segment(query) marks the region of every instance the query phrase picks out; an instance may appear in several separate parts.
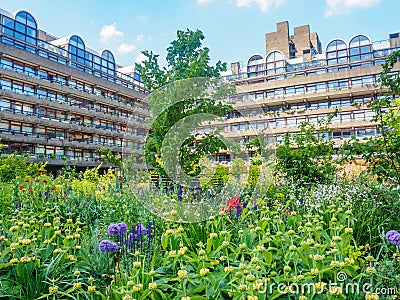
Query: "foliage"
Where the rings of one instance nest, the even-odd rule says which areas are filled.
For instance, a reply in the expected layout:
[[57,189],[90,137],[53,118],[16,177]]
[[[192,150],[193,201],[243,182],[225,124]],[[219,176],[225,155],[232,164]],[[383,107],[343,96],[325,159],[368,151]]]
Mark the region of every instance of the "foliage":
[[400,51],[398,50],[389,55],[384,65],[380,76],[380,80],[382,87],[388,89],[387,95],[383,97],[379,97],[368,105],[375,114],[373,121],[378,123],[378,129],[382,136],[368,138],[361,140],[354,138],[349,142],[345,143],[342,148],[342,152],[344,156],[344,160],[352,160],[356,157],[360,157],[366,162],[368,169],[372,174],[377,176],[379,180],[389,180],[394,182],[400,187],[400,159],[398,154],[400,147],[400,116],[399,112],[400,106],[400,99],[393,100],[393,96],[400,94],[400,79],[397,75],[393,76],[392,71],[393,67],[398,61],[400,57]]
[[9,182],[16,178],[20,178],[29,177],[34,175],[45,170],[46,164],[41,163],[37,164],[33,163],[27,163],[26,158],[15,153],[7,155],[2,155],[0,158],[0,182]]
[[105,148],[101,148],[97,151],[101,154],[101,159],[105,162],[106,162],[115,167],[120,167],[122,166],[122,162],[121,158],[115,155],[111,150]]
[[232,175],[236,177],[237,178],[241,176],[245,171],[245,161],[241,158],[235,158],[231,163],[231,171]]
[[[144,154],[147,164],[153,167],[163,177],[167,176],[161,157],[163,143],[169,130],[180,121],[188,117],[202,114],[206,114],[223,117],[231,107],[220,100],[227,96],[234,93],[234,88],[230,86],[221,86],[218,80],[221,72],[226,70],[226,63],[217,62],[215,66],[210,65],[209,49],[202,46],[203,34],[200,30],[193,31],[189,30],[183,31],[178,31],[176,40],[172,41],[170,47],[167,48],[167,67],[161,68],[158,61],[158,56],[148,51],[141,52],[148,58],[142,64],[136,64],[136,69],[139,73],[146,87],[153,92],[149,101],[150,107],[155,118],[151,125],[151,131],[146,140],[146,147]],[[174,148],[179,147],[179,161],[185,173],[192,176],[200,174],[199,158],[226,148],[225,144],[221,142],[213,132],[202,136],[190,136],[179,142],[184,144],[177,144],[172,140],[170,147]],[[185,84],[182,80],[192,78],[203,78],[195,82]],[[207,91],[211,87],[215,87],[217,96],[209,96]],[[171,103],[164,103],[166,98],[175,98],[179,97],[179,101]],[[201,124],[200,119],[195,117],[193,129]],[[171,165],[176,166],[175,162]]]
[[288,183],[296,183],[299,185],[307,185],[319,183],[327,183],[331,182],[335,175],[338,166],[333,156],[334,152],[333,147],[333,141],[325,140],[323,136],[319,138],[314,134],[319,131],[320,135],[329,131],[328,125],[332,116],[324,123],[320,123],[318,129],[312,124],[302,122],[299,126],[299,133],[287,134],[278,145],[276,151],[276,169]]

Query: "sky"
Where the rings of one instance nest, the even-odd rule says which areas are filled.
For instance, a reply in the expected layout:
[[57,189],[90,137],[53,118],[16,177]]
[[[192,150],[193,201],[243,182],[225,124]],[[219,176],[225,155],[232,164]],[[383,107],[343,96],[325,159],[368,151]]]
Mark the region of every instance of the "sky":
[[365,34],[375,41],[388,39],[388,34],[400,31],[399,13],[400,9],[400,0],[115,0],[111,1],[99,0],[69,0],[65,1],[53,0],[0,0],[0,8],[12,12],[23,10],[30,12],[37,20],[39,28],[59,38],[72,34],[78,34],[84,41],[86,46],[97,51],[107,49],[112,51],[118,64],[126,66],[142,61],[143,56],[140,52],[144,50],[151,50],[160,55],[160,62],[164,66],[166,49],[175,38],[177,30],[200,29],[205,35],[204,45],[210,48],[211,62],[214,63],[219,60],[229,63],[239,61],[245,63],[251,55],[257,53],[265,55],[265,33],[275,31],[277,22],[289,21],[291,35],[294,27],[309,24],[312,32],[317,32],[324,48],[331,39],[342,38],[347,41],[356,34]]

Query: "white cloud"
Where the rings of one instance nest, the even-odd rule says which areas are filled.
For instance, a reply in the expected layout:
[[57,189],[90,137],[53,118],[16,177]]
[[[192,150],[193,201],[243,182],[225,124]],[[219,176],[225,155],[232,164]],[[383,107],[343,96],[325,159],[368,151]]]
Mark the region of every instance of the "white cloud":
[[136,64],[137,63],[140,63],[146,60],[147,60],[147,58],[144,54],[140,53],[139,53],[135,59]]
[[358,8],[365,8],[374,6],[380,4],[381,0],[326,0],[327,9],[326,9],[325,13],[325,17],[329,17],[333,15],[344,14],[348,13],[351,9]]
[[276,7],[282,4],[286,0],[236,0],[236,6],[239,7],[249,7],[253,5],[254,4],[258,5],[261,10],[261,11],[266,12],[272,7],[274,6]]
[[137,36],[137,41],[140,42],[143,40],[144,36],[145,35],[141,34]]
[[100,33],[100,39],[102,43],[106,43],[111,39],[115,37],[123,37],[124,35],[124,33],[116,29],[117,25],[115,22],[114,24],[108,25],[104,25],[101,30]]
[[117,50],[118,53],[123,54],[131,52],[135,50],[136,48],[137,47],[133,44],[129,44],[123,43],[119,45],[116,50]]
[[198,4],[207,4],[211,2],[211,0],[196,0]]
[[149,43],[150,42],[152,41],[152,36],[150,34],[147,39]]

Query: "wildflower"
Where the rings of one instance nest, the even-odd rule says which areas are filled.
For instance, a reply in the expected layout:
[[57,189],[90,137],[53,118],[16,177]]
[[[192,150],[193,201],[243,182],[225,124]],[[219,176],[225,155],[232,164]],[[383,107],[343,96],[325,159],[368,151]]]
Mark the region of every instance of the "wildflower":
[[63,250],[61,248],[57,248],[52,252],[56,254],[57,254],[62,252]]
[[340,262],[338,261],[331,261],[330,266],[334,267],[335,268],[341,267],[340,266]]
[[143,289],[143,285],[141,284],[137,284],[133,287],[133,291],[136,292],[138,292],[142,290]]
[[118,245],[115,243],[111,241],[107,240],[102,240],[99,244],[99,250],[104,253],[105,252],[117,252],[118,250]]
[[294,251],[298,248],[294,245],[290,245],[292,246],[289,246],[289,250],[292,251]]
[[181,247],[178,251],[178,255],[183,256],[187,250],[187,247]]
[[225,267],[224,270],[225,273],[231,273],[233,270],[233,268],[231,267]]
[[315,288],[319,291],[323,291],[325,288],[327,284],[324,282],[319,282],[315,283]]
[[49,288],[49,293],[52,294],[57,294],[58,290],[58,286],[57,285],[53,287],[51,285]]
[[254,275],[253,274],[249,274],[246,276],[246,280],[249,282],[254,282],[256,279]]
[[16,258],[14,258],[10,260],[10,263],[14,264],[19,262],[20,261]]
[[81,246],[80,245],[76,245],[75,248],[75,249],[80,250],[81,248]]
[[365,299],[368,300],[379,300],[379,295],[375,293],[368,293],[365,295]]
[[388,242],[396,246],[400,246],[400,233],[394,230],[391,230],[386,233],[386,238]]
[[22,190],[24,189],[24,186],[20,185],[22,186],[19,186],[19,189]]
[[199,254],[200,255],[205,255],[206,253],[204,249],[200,249]]
[[318,268],[312,268],[310,271],[312,275],[318,275],[319,271]]
[[94,293],[96,289],[96,286],[88,286],[88,292],[90,293]]
[[178,277],[183,278],[185,278],[186,277],[188,273],[187,270],[182,269],[178,271]]
[[258,300],[258,297],[257,296],[253,296],[249,295],[247,298],[247,300]]
[[169,255],[172,256],[176,255],[176,250],[171,250],[170,252],[169,250]]
[[75,255],[67,255],[67,259],[71,261],[76,261],[77,259],[73,256]]
[[121,234],[123,234],[127,232],[127,226],[124,222],[120,222],[122,223],[114,224],[109,225],[108,230],[108,234],[110,235],[117,236]]
[[141,262],[139,261],[135,261],[134,260],[133,265],[135,268],[140,268],[141,266]]
[[43,224],[45,225],[42,226],[46,227],[50,227],[51,225],[51,223],[47,223],[49,222]]
[[201,276],[205,276],[211,271],[207,268],[202,268],[199,273],[200,273]]
[[285,273],[288,273],[293,269],[289,266],[285,266],[283,270],[284,270]]
[[74,282],[73,285],[73,289],[76,290],[80,289],[82,287],[82,283],[80,282]]
[[150,290],[154,290],[157,289],[157,283],[153,282],[149,283],[149,288]]
[[210,233],[210,239],[213,239],[218,237],[218,234],[216,233]]
[[352,234],[353,234],[353,229],[351,228],[345,228],[345,233]]
[[373,267],[368,267],[366,268],[366,272],[368,275],[372,275],[376,273],[376,269]]
[[216,261],[212,261],[209,263],[213,266],[215,266],[219,264],[219,262],[217,259]]
[[336,296],[340,296],[342,294],[342,290],[341,287],[337,286],[332,286],[331,288],[330,286],[329,293],[332,295]]
[[181,300],[190,300],[192,299],[188,296],[184,297],[182,297]]
[[299,297],[299,300],[307,300],[307,297],[303,295]]

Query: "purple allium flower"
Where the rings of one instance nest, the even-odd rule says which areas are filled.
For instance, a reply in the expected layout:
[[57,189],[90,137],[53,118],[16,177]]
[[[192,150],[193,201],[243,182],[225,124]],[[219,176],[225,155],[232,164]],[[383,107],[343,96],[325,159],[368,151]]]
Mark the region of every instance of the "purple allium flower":
[[102,240],[99,244],[99,250],[104,253],[107,252],[117,252],[118,250],[118,245],[115,243],[109,240]]
[[123,222],[116,224],[110,224],[108,228],[108,233],[109,235],[118,236],[127,232],[128,226]]
[[126,223],[122,222],[120,223],[117,224],[117,225],[119,229],[119,233],[125,234],[127,231],[128,227]]
[[400,246],[400,233],[394,230],[391,230],[386,233],[386,238],[389,243],[391,243],[396,246]]
[[111,235],[115,236],[119,235],[120,230],[118,224],[110,224],[108,228],[108,234]]

